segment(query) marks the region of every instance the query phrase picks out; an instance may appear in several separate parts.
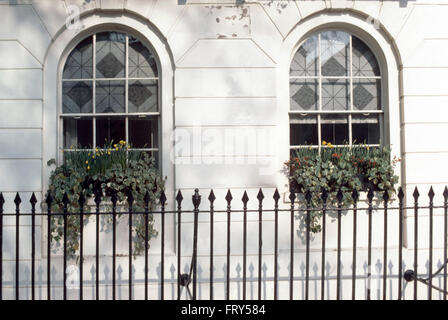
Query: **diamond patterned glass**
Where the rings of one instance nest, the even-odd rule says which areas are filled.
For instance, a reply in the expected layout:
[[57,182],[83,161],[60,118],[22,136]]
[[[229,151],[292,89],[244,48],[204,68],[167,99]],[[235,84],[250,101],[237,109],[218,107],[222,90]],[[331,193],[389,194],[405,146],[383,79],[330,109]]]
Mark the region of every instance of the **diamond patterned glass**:
[[157,66],[156,61],[154,55],[150,52],[148,48],[143,45],[141,41],[129,35],[129,78],[150,78],[158,76]]
[[63,108],[62,106],[63,113],[92,113],[92,83],[87,81],[75,82],[77,81],[71,81],[69,82],[63,82],[62,90],[63,92]]
[[353,105],[354,109],[359,110],[381,110],[381,81],[378,79],[353,79]]
[[353,72],[353,76],[371,77],[372,76],[380,76],[380,72],[378,63],[373,53],[366,44],[359,39],[353,36],[352,39],[353,54],[352,55],[353,60],[352,63]]
[[328,111],[347,110],[350,108],[350,82],[345,79],[333,80],[335,79],[322,79],[322,110]]
[[290,84],[290,96],[291,110],[317,110],[319,97],[318,95],[319,89],[318,80],[291,79]]
[[322,76],[347,76],[349,68],[348,69],[349,61],[349,49],[350,35],[344,32],[338,31],[329,31],[321,33],[321,60]]
[[125,34],[117,32],[105,32],[96,34],[96,78],[114,78],[118,77],[122,78],[125,77],[125,58],[126,38]]
[[312,36],[305,41],[300,47],[294,56],[291,64],[290,75],[293,76],[318,76],[318,36]]
[[92,78],[93,62],[93,52],[92,37],[90,36],[79,43],[76,47],[70,54],[68,58],[64,67],[63,76],[64,79],[87,79]]
[[156,80],[129,80],[128,99],[128,110],[130,113],[141,112],[158,112],[158,88]]
[[125,81],[97,81],[96,86],[96,113],[125,113]]

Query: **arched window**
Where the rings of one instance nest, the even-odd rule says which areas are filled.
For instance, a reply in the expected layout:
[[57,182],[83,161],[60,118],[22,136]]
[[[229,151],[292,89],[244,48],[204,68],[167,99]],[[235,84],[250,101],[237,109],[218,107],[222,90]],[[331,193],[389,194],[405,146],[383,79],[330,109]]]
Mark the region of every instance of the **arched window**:
[[378,62],[370,48],[361,40],[355,36],[343,31],[331,30],[313,35],[304,41],[295,54],[290,67],[290,148],[292,152],[296,149],[311,146],[315,148],[321,148],[322,141],[331,142],[334,146],[341,145],[366,144],[370,146],[380,146],[384,140],[383,133],[383,108],[381,98],[381,85],[382,79]]
[[133,149],[148,152],[157,160],[159,148],[159,133],[158,72],[155,56],[150,49],[134,36],[120,32],[102,32],[91,35],[80,42],[69,55],[63,70],[62,81],[62,108],[61,112],[63,136],[62,148],[66,151],[70,151],[77,147],[94,149],[123,140],[130,144]]

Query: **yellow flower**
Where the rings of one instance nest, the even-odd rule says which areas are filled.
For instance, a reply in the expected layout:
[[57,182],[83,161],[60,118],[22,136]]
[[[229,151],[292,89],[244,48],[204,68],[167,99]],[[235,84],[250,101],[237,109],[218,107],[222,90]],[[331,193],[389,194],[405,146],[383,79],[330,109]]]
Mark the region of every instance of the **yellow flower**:
[[118,147],[116,147],[115,150],[118,151]]
[[325,145],[328,143],[324,140],[323,142],[322,140],[322,144]]
[[117,144],[114,144],[114,148],[117,148]]
[[95,155],[94,156],[93,154],[92,159],[95,159]]
[[312,147],[311,146],[307,149],[312,150]]
[[92,154],[89,152],[88,155],[89,156]]
[[84,162],[87,164],[88,164],[88,161]]
[[89,167],[88,165],[87,170],[90,170],[90,166]]
[[106,153],[109,155],[112,153],[109,151]]
[[120,143],[119,144],[123,145],[127,143],[126,142],[122,140],[118,142]]

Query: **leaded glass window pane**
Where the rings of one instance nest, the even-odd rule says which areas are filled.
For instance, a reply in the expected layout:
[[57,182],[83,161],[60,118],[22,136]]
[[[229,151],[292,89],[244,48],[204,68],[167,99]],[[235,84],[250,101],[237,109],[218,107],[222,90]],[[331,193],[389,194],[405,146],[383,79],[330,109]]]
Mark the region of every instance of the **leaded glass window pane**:
[[353,59],[352,63],[353,71],[353,76],[361,76],[366,77],[375,76],[379,76],[380,72],[378,63],[373,53],[367,45],[359,39],[353,36],[352,39],[353,55],[352,53]]
[[79,43],[76,47],[70,54],[65,65],[63,73],[63,79],[87,79],[92,78],[93,58],[93,52],[92,37],[88,37]]
[[96,113],[125,113],[125,81],[96,81]]
[[348,69],[349,62],[349,47],[350,37],[347,33],[339,31],[328,31],[321,34],[321,64],[322,76],[348,76],[349,67]]
[[333,79],[322,79],[322,110],[329,110],[333,111],[342,110],[348,110],[350,107],[350,82],[346,79],[341,79],[337,80]]
[[128,57],[129,65],[129,77],[134,78],[143,78],[158,77],[157,66],[156,61],[152,53],[143,45],[141,41],[131,36],[129,38],[129,59]]
[[318,110],[319,90],[319,84],[317,80],[309,79],[311,80],[299,79],[290,79],[290,96],[291,110]]
[[291,64],[290,75],[293,76],[317,76],[319,67],[318,62],[318,36],[312,36],[303,43],[298,50],[294,56]]
[[137,113],[146,112],[158,112],[158,88],[156,80],[129,80],[128,98],[129,112],[132,113],[139,112]]
[[354,109],[359,110],[381,110],[381,81],[378,79],[353,79],[353,103]]
[[82,81],[78,82],[74,81],[68,82],[63,82],[62,90],[63,96],[63,107],[62,109],[63,113],[92,113],[92,82],[88,81]]
[[116,32],[104,32],[96,35],[96,78],[115,78],[119,77],[121,78],[125,77],[125,58],[126,38],[125,34]]

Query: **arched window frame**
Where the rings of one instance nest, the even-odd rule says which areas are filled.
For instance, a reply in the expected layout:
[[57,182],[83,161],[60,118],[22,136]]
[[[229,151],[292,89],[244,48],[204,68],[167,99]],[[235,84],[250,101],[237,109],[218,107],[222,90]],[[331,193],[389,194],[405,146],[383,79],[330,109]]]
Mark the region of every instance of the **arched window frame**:
[[[293,118],[310,118],[311,121],[315,121],[316,131],[316,141],[304,141],[298,144],[289,143],[291,152],[297,149],[311,147],[321,149],[323,141],[330,142],[336,146],[341,146],[357,144],[364,144],[370,147],[376,147],[384,145],[384,108],[382,102],[383,77],[375,55],[363,41],[345,30],[335,29],[323,29],[311,35],[300,43],[297,50],[293,56],[293,60],[301,48],[310,43],[315,46],[316,57],[314,62],[316,66],[313,75],[297,75],[297,71],[292,68],[289,76],[290,86],[290,95],[293,95],[292,87],[296,82],[303,83],[302,88],[309,86],[309,82],[313,82],[316,89],[314,102],[315,108],[309,110],[293,108],[294,100],[291,96],[289,113],[290,119],[290,132],[292,141],[292,128]],[[345,56],[343,57],[347,64],[344,70],[340,70],[341,75],[324,74],[323,48],[333,41],[338,42],[337,38],[331,38],[326,41],[321,38],[325,35],[347,37],[347,43],[339,42],[344,45]],[[373,101],[377,100],[377,109],[370,108],[363,110],[355,105],[355,87],[357,81],[374,81],[380,94],[372,97]],[[354,66],[354,59],[355,41],[359,41],[361,45],[364,45],[373,56],[373,61],[379,69],[372,71],[373,75],[363,76],[355,74]],[[338,92],[345,90],[344,103],[346,107],[339,110],[324,109],[324,84],[330,88],[339,81],[343,81]],[[378,132],[378,141],[356,141],[353,131],[356,123],[364,124],[362,117],[371,118],[371,122],[377,119],[378,127],[374,130]],[[330,118],[340,118],[342,126],[347,128],[343,141],[335,142],[325,136],[322,131],[325,124],[336,122]],[[333,54],[329,59],[334,59]],[[327,116],[330,120],[324,120]],[[306,121],[302,120],[304,126]]]
[[[291,62],[301,43],[310,36],[322,30],[337,29],[351,33],[366,43],[375,55],[381,68],[382,82],[382,101],[384,113],[383,144],[391,147],[391,157],[403,157],[405,147],[402,143],[402,130],[403,120],[401,112],[402,108],[401,87],[402,78],[400,68],[402,59],[395,43],[386,30],[371,23],[362,16],[354,12],[339,13],[317,12],[301,21],[290,30],[279,49],[277,75],[277,132],[279,137],[277,146],[278,164],[278,182],[281,192],[289,193],[289,182],[287,177],[284,173],[284,161],[290,157],[290,138],[289,121],[290,102],[289,77]],[[401,165],[394,168],[399,180],[398,184],[405,186],[402,182],[405,178],[405,161],[401,161]]]
[[[160,150],[161,146],[161,125],[160,98],[161,90],[159,74],[160,70],[160,63],[156,53],[151,44],[132,33],[132,31],[112,28],[95,28],[92,32],[77,38],[78,42],[73,41],[71,45],[66,48],[63,58],[61,60],[59,93],[60,101],[58,110],[59,122],[58,137],[59,163],[63,162],[63,152],[76,152],[76,146],[70,146],[65,143],[64,138],[66,132],[64,128],[64,123],[68,120],[87,119],[87,121],[92,121],[92,147],[91,149],[94,153],[96,148],[101,148],[104,144],[104,142],[97,141],[97,122],[101,119],[114,119],[124,123],[124,127],[125,134],[122,139],[128,143],[132,143],[130,135],[131,121],[138,121],[137,119],[151,120],[156,122],[155,131],[150,133],[156,137],[151,139],[151,145],[146,147],[143,146],[133,147],[132,150],[136,150],[150,152],[155,158],[157,163],[162,163]],[[122,76],[113,78],[99,77],[97,69],[99,60],[97,57],[97,34],[116,33],[124,36],[124,70]],[[64,85],[72,82],[90,82],[92,89],[92,111],[83,113],[74,113],[64,112],[63,108],[64,100]],[[152,55],[156,64],[155,77],[129,77],[129,38],[137,39]],[[156,110],[147,112],[131,112],[129,109],[129,91],[132,81],[155,82],[157,85],[157,97]],[[79,44],[89,38],[91,39],[92,63],[91,77],[78,79],[64,77],[64,71],[69,58],[72,52],[77,48]],[[97,96],[98,84],[106,82],[122,82],[124,90],[123,94],[124,112],[96,112],[97,103],[96,98]]]

